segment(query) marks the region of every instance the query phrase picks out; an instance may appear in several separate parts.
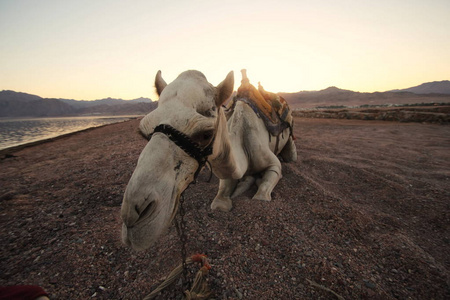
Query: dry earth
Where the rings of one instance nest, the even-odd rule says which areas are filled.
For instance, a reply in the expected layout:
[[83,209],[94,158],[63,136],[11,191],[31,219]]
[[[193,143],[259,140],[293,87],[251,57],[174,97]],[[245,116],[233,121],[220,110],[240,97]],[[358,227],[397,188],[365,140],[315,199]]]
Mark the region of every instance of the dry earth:
[[446,124],[450,123],[450,106],[443,106],[408,107],[361,108],[329,109],[311,109],[294,111],[295,116],[306,118],[320,118],[324,119],[328,118],[335,119],[346,119],[369,120],[397,121],[400,122],[412,122]]
[[[200,174],[199,182],[188,189],[186,196],[189,253],[206,252],[213,266],[208,279],[216,299],[334,299],[335,295],[308,282],[313,281],[348,299],[450,299],[449,203],[450,169],[450,126],[375,121],[296,119],[295,135],[299,158],[297,163],[283,164],[284,177],[275,189],[272,202],[251,201],[253,190],[235,200],[233,210],[229,213],[210,211],[209,205],[216,192],[218,179],[206,182],[209,175],[205,170]],[[145,252],[136,253],[122,245],[119,239],[121,197],[145,142],[137,133],[137,120],[91,130],[20,150],[0,161],[0,212],[1,216],[0,285],[37,284],[49,292],[52,299],[142,299],[180,260],[180,247],[176,231],[173,226],[155,247]],[[179,283],[162,294],[158,299],[174,298],[180,288]]]

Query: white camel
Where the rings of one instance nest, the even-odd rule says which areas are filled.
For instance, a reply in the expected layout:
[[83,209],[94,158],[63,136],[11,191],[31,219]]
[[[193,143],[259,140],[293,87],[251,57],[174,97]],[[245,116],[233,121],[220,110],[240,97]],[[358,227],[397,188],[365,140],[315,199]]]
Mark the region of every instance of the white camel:
[[209,162],[213,172],[220,180],[219,190],[211,205],[212,209],[228,211],[232,208],[232,198],[247,190],[258,178],[259,187],[253,199],[270,201],[272,191],[282,176],[280,160],[276,157],[279,153],[285,161],[296,161],[297,153],[289,129],[285,129],[278,139],[271,137],[263,122],[248,104],[240,101],[236,102],[233,113],[227,122],[222,104],[232,95],[234,83],[233,71],[216,87],[210,84],[202,73],[190,70],[182,73],[169,85],[164,81],[159,70],[156,76],[155,85],[160,98],[157,108],[141,120],[139,129],[144,136],[149,137],[149,141],[141,153],[135,170],[129,182],[124,195],[121,212],[123,222],[122,235],[123,242],[137,250],[142,250],[151,246],[170,225],[178,209],[179,197],[192,181],[206,158]]

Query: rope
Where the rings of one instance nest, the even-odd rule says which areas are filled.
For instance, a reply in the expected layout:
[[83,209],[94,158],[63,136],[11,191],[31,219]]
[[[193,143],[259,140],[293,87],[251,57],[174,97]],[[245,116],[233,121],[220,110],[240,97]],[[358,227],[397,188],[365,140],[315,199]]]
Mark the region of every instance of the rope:
[[206,164],[207,164],[210,171],[210,175],[207,182],[210,183],[212,178],[213,173],[212,169],[212,165],[211,164],[207,159]]
[[[208,299],[211,294],[210,290],[208,286],[206,277],[211,267],[208,262],[206,255],[200,254],[196,254],[186,259],[186,265],[191,264],[197,262],[203,265],[197,273],[193,284],[191,289],[184,292],[186,300],[199,300]],[[183,263],[181,263],[169,274],[164,282],[159,285],[156,289],[146,296],[143,300],[150,300],[154,298],[163,290],[169,286],[182,274],[183,270]]]
[[207,260],[205,255],[198,254],[191,257],[194,261],[201,262],[203,265],[197,273],[192,287],[190,291],[185,291],[186,300],[195,300],[193,299],[201,300],[210,298],[211,292],[209,288],[207,281],[206,276],[211,268]]
[[317,283],[308,279],[306,279],[308,283],[309,283],[313,286],[321,289],[331,293],[335,296],[340,300],[345,300],[344,297],[343,297],[332,290]]

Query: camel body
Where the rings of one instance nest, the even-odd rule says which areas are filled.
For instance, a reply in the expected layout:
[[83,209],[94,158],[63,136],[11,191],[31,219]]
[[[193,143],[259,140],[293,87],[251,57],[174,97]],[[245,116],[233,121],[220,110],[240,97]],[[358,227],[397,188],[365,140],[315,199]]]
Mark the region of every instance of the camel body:
[[207,158],[211,165],[213,173],[220,179],[219,190],[211,205],[212,209],[228,211],[232,208],[232,198],[244,192],[254,183],[258,183],[258,190],[253,199],[271,201],[271,192],[282,176],[279,153],[285,161],[296,161],[297,153],[289,128],[283,130],[277,138],[271,137],[262,119],[258,117],[250,106],[238,100],[228,121],[222,106],[233,92],[234,79],[233,72],[229,73],[225,80],[216,87],[208,83],[204,75],[197,71],[186,71],[167,86],[159,71],[154,82],[160,98],[157,108],[141,120],[139,129],[144,136],[152,136],[140,156],[135,170],[128,184],[124,195],[121,212],[123,222],[122,233],[123,242],[138,250],[149,248],[169,225],[177,212],[180,195],[194,179],[200,163],[173,142],[169,135],[154,131],[158,125],[167,124],[185,136],[201,148],[212,146],[212,154]]

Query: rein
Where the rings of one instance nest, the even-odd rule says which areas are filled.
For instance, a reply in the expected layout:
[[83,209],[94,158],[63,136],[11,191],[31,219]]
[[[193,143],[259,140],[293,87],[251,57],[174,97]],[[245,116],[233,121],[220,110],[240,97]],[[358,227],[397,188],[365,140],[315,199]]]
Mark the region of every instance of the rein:
[[[180,216],[179,222],[174,218],[179,237],[180,237],[182,262],[180,266],[176,268],[160,286],[150,294],[145,297],[144,300],[152,299],[163,289],[172,283],[181,272],[182,276],[182,284],[183,290],[187,280],[187,264],[195,261],[200,262],[204,265],[197,274],[192,289],[184,291],[187,299],[192,299],[193,295],[203,295],[203,299],[208,299],[210,292],[204,277],[208,272],[211,267],[209,265],[205,255],[197,255],[187,258],[187,253],[186,249],[187,237],[185,233],[186,225],[184,218],[185,214],[184,203],[184,190],[180,195],[178,212]],[[191,157],[195,159],[198,163],[198,167],[194,174],[194,178],[193,182],[195,183],[198,175],[203,167],[207,162],[208,156],[212,154],[215,135],[207,146],[202,148],[188,136],[168,124],[161,124],[155,127],[154,131],[146,138],[150,141],[154,133],[163,133],[175,144]],[[211,177],[212,175],[212,167],[211,169]]]

